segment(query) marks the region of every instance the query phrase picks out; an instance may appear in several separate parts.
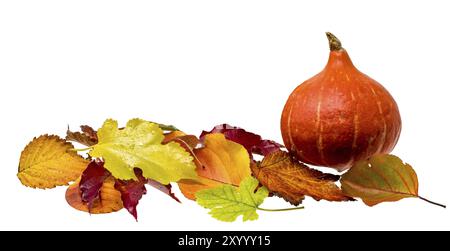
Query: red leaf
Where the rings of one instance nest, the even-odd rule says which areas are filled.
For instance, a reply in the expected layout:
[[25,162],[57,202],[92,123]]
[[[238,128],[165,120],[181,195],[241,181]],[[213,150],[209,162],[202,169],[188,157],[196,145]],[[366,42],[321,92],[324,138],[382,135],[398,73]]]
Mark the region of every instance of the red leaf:
[[241,128],[232,126],[227,124],[216,125],[210,132],[203,131],[200,136],[200,140],[204,140],[205,135],[212,133],[220,133],[224,134],[226,139],[233,141],[244,146],[252,158],[252,153],[261,155],[265,156],[273,152],[280,150],[283,146],[271,140],[263,140],[260,135],[255,134],[247,131]]
[[103,167],[104,163],[97,160],[92,160],[82,174],[79,187],[80,187],[81,197],[83,202],[87,203],[89,210],[91,209],[93,204],[95,200],[99,199],[100,190],[104,182],[111,174]]
[[139,201],[146,192],[145,184],[147,183],[146,179],[142,175],[142,171],[139,169],[135,169],[135,173],[139,180],[129,180],[125,181],[116,179],[115,187],[121,194],[123,205],[133,217],[137,220],[137,210],[136,208],[139,202]]
[[162,185],[162,184],[156,181],[152,180],[149,179],[147,183],[148,184],[153,187],[168,195],[178,202],[181,203],[181,202],[175,195],[171,190],[172,187],[171,184],[166,185]]
[[261,155],[266,156],[269,154],[277,151],[284,147],[284,146],[274,141],[270,140],[261,140],[261,142],[257,145],[253,147],[253,153]]

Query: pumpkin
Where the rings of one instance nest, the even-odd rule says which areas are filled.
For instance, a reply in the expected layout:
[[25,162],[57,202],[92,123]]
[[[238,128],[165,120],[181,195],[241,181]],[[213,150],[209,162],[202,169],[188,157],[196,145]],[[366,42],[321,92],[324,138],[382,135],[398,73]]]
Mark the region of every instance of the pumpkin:
[[330,167],[340,171],[350,168],[356,161],[368,158],[376,154],[392,152],[399,138],[401,130],[401,119],[398,107],[395,101],[388,91],[379,83],[361,72],[354,66],[347,52],[342,46],[340,41],[331,33],[326,33],[329,42],[330,52],[327,65],[321,72],[298,86],[290,95],[283,109],[281,120],[281,130],[284,143],[290,153],[300,161],[314,165]]

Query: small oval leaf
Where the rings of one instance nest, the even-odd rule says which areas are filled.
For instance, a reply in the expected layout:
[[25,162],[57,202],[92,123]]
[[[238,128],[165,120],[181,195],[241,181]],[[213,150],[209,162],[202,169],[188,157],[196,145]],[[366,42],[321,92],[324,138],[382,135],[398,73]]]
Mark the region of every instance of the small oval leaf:
[[373,206],[382,202],[397,201],[404,198],[413,197],[418,197],[418,181],[416,173],[410,165],[405,163],[397,156],[386,154],[381,155],[376,155],[367,160],[357,162],[348,172],[343,175],[341,179],[343,193],[349,196],[361,198],[366,205]]

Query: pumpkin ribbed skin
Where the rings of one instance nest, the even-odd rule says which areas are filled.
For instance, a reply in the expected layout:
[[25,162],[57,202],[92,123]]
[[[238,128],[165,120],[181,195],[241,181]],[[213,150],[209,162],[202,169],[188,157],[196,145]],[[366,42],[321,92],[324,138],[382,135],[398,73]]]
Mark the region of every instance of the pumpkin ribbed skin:
[[376,154],[391,152],[397,143],[401,129],[401,119],[396,102],[385,88],[380,84],[355,68],[347,52],[342,47],[331,51],[328,62],[324,70],[312,78],[299,85],[291,94],[283,110],[281,121],[281,130],[284,143],[288,150],[301,161],[310,164],[335,168],[340,171],[350,168],[356,161],[368,158]]

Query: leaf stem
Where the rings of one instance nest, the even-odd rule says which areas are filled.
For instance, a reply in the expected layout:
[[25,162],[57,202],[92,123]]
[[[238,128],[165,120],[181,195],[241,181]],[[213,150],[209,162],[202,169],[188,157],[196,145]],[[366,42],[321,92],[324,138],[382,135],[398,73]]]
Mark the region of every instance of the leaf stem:
[[304,207],[302,206],[298,207],[289,208],[277,209],[268,209],[257,207],[258,210],[270,212],[275,212],[290,211],[302,209],[304,209]]
[[444,208],[446,208],[446,205],[445,205],[431,201],[423,197],[419,196],[418,197],[418,198],[431,204]]
[[87,151],[92,149],[92,147],[86,147],[88,148],[73,149],[69,149],[69,151],[79,152],[83,151]]

